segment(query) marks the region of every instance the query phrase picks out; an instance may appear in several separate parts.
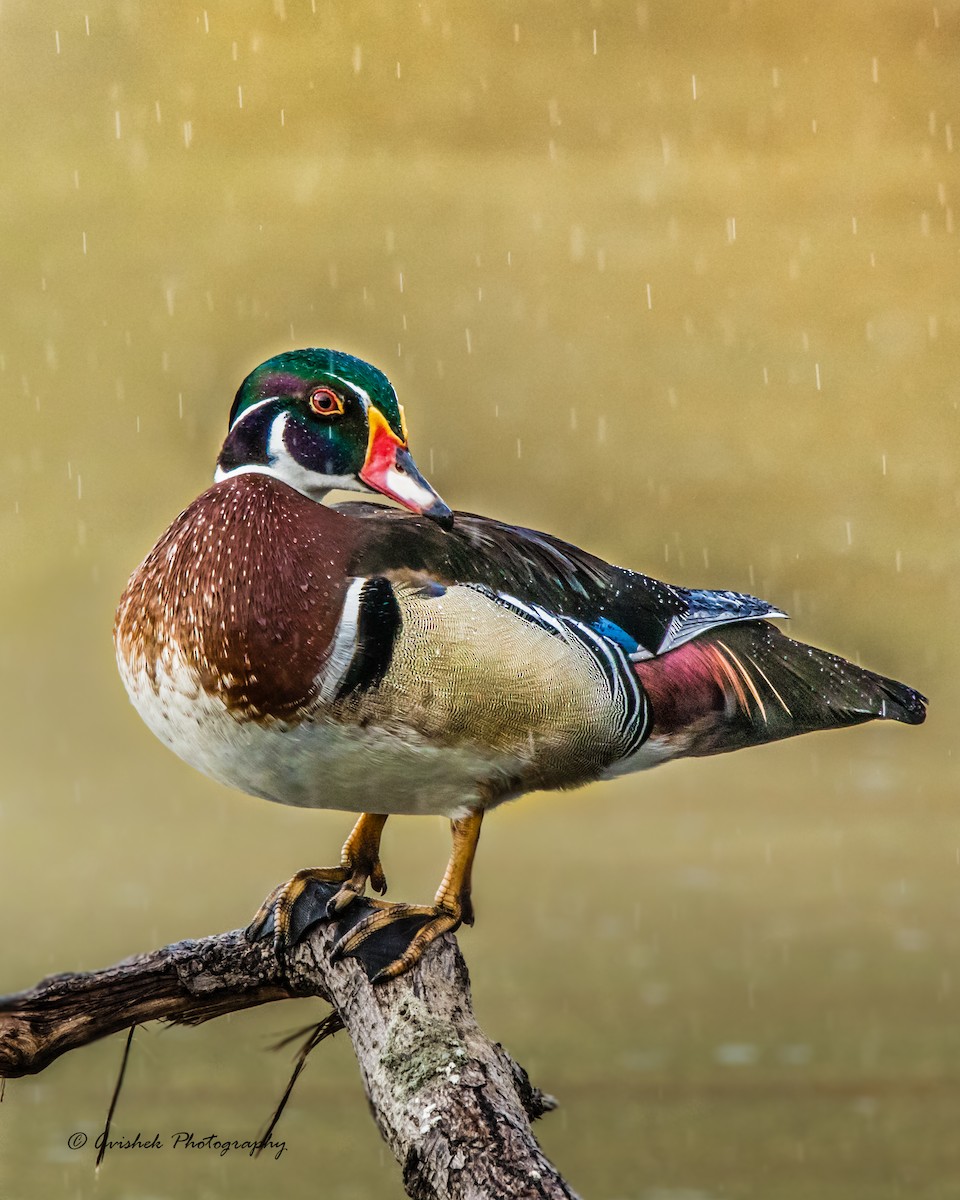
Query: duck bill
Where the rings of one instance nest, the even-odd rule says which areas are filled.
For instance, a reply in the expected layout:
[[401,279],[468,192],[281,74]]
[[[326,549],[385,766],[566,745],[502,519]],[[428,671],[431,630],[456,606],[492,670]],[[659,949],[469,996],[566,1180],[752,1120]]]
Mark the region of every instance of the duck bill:
[[432,518],[445,527],[453,524],[453,513],[419,471],[405,443],[391,430],[384,417],[371,406],[369,418],[369,439],[366,459],[359,473],[360,480],[372,489],[396,501],[412,512]]

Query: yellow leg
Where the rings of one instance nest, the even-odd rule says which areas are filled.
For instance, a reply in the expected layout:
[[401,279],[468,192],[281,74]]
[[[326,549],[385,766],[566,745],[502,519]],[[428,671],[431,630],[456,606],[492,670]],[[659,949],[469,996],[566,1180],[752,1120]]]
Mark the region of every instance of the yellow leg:
[[274,889],[259,908],[247,930],[248,937],[258,937],[271,913],[274,921],[275,942],[279,947],[287,943],[294,906],[311,881],[342,884],[328,905],[330,916],[341,910],[363,893],[368,879],[372,888],[381,895],[386,891],[387,884],[379,856],[379,848],[382,831],[387,819],[387,815],[363,813],[359,818],[343,846],[340,866],[331,868],[306,868],[296,873],[290,880]]
[[344,844],[341,854],[341,867],[351,873],[331,903],[334,911],[339,911],[363,892],[368,879],[373,890],[382,895],[387,891],[387,881],[380,861],[379,852],[382,833],[388,815],[362,813]]
[[472,870],[484,811],[478,809],[461,819],[451,821],[452,851],[446,870],[432,906],[370,901],[377,907],[375,911],[357,923],[338,943],[334,952],[336,956],[354,953],[372,936],[396,923],[422,917],[424,922],[397,958],[379,971],[375,978],[379,980],[396,977],[417,962],[427,947],[443,933],[458,928],[462,922],[473,924],[474,915],[471,894]]
[[446,908],[459,905],[461,922],[472,925],[474,918],[471,896],[472,886],[472,869],[475,858],[483,816],[483,810],[475,810],[465,818],[451,821],[452,850],[446,870],[435,897],[435,906]]

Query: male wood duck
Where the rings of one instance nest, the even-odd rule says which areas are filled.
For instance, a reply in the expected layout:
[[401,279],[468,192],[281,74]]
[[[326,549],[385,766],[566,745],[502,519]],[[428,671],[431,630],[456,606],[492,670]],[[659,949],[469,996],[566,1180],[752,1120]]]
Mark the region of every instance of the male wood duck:
[[[372,938],[404,936],[377,976],[391,978],[411,966],[438,935],[472,921],[471,869],[485,811],[531,790],[569,788],[650,767],[678,757],[708,755],[877,718],[917,724],[925,719],[925,699],[914,690],[821,650],[789,640],[768,621],[786,614],[749,594],[676,587],[616,566],[546,534],[449,509],[413,464],[402,407],[386,375],[358,358],[334,350],[306,349],[277,355],[249,374],[235,397],[213,485],[180,514],[132,576],[118,607],[115,636],[120,672],[133,704],[152,731],[188,763],[221,782],[276,802],[360,813],[336,867],[303,869],[267,899],[247,932],[295,941],[297,901],[312,882],[327,884],[328,914],[335,918],[366,889],[387,890],[378,845],[390,814],[438,814],[450,819],[454,849],[432,906],[373,901],[339,941],[339,954],[358,953]],[[331,488],[381,493],[410,511],[369,503],[323,504]]]

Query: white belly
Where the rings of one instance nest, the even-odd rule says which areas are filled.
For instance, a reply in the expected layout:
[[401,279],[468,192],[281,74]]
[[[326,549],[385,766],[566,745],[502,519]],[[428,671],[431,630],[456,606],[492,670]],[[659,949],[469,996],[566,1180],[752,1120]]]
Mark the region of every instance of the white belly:
[[140,664],[128,664],[121,654],[118,658],[121,676],[135,708],[153,733],[185,761],[217,781],[262,798],[295,806],[395,814],[460,815],[484,801],[478,786],[488,780],[501,785],[516,778],[528,763],[515,755],[434,746],[412,731],[344,725],[321,716],[299,722],[237,720],[220,700],[202,692],[191,669],[181,657],[166,652],[158,662],[155,683]]

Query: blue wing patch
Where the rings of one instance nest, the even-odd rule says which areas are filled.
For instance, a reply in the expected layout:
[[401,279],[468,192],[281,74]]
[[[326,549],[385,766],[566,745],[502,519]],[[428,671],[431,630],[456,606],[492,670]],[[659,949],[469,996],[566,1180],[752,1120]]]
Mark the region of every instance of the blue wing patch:
[[604,617],[600,617],[591,623],[591,628],[603,637],[613,642],[619,646],[629,655],[633,654],[639,649],[639,642],[616,623]]

